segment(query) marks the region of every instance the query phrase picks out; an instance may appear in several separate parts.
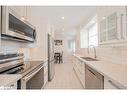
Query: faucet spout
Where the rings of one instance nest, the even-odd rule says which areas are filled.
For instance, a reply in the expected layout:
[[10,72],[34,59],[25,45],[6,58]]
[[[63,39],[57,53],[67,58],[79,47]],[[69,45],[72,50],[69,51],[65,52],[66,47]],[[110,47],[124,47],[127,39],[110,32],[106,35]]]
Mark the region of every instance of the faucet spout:
[[96,51],[96,49],[94,45],[90,45],[88,48],[89,52],[88,50],[88,54],[90,51],[90,47],[92,47],[94,51],[94,58],[97,58]]

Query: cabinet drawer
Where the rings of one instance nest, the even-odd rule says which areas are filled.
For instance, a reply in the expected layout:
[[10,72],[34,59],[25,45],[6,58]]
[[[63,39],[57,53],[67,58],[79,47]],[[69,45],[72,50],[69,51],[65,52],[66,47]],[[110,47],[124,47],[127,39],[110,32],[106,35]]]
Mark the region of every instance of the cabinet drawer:
[[84,88],[85,88],[85,72],[81,72],[81,70],[79,70],[79,69],[74,63],[74,69],[77,76]]
[[104,77],[104,89],[124,89],[124,87],[119,84],[111,79],[107,77]]

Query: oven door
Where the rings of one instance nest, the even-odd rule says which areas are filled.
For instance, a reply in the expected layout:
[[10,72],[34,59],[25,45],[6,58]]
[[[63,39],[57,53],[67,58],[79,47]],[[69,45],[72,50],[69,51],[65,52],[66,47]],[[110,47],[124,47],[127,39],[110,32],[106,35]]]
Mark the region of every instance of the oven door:
[[35,69],[27,75],[21,79],[21,89],[41,89],[43,87],[44,83],[44,70],[43,66],[39,66],[39,67]]
[[2,32],[1,32],[2,34],[2,38],[6,39],[11,38],[13,40],[22,41],[26,40],[27,41],[34,42],[35,40],[36,33],[35,31],[35,27],[31,25],[31,24],[26,21],[23,21],[19,15],[13,10],[9,7],[5,6],[2,6]]

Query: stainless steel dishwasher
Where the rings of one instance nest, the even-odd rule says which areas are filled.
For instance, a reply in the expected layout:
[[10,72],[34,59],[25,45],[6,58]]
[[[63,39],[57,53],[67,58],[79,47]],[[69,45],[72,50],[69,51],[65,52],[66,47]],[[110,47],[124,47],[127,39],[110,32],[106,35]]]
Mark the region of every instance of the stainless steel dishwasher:
[[86,68],[85,71],[85,88],[88,89],[104,89],[104,76],[99,73],[98,72],[87,65],[84,67]]

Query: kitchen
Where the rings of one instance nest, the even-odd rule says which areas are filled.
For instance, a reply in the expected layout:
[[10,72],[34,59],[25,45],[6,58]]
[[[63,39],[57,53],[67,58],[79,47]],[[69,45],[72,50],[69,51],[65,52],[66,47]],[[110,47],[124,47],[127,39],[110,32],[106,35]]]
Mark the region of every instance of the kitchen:
[[0,21],[1,23],[0,27],[1,31],[0,48],[0,79],[4,81],[0,81],[0,89],[22,89],[20,90],[29,89],[96,89],[100,90],[105,89],[127,89],[127,73],[126,66],[127,38],[127,6],[1,6],[0,9],[1,17]]

